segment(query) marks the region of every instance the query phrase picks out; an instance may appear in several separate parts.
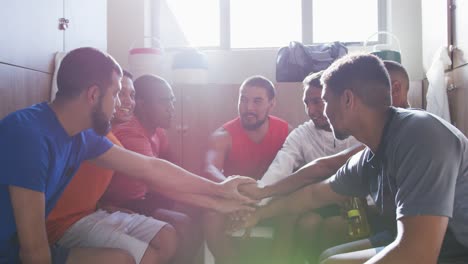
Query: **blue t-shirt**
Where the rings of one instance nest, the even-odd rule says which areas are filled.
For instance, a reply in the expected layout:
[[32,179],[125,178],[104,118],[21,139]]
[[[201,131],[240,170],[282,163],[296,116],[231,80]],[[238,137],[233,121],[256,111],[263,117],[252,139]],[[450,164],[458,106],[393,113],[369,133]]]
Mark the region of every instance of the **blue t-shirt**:
[[468,248],[468,140],[458,129],[438,117],[421,110],[408,110],[391,108],[390,115],[384,130],[378,149],[375,154],[368,148],[353,156],[348,161],[331,179],[331,187],[335,192],[346,195],[363,197],[370,194],[383,214],[390,215],[397,219],[407,216],[427,215],[446,216],[450,218],[449,227],[459,243]]
[[64,189],[76,172],[82,161],[98,157],[112,147],[112,143],[106,138],[98,135],[91,129],[79,133],[73,136],[69,136],[60,123],[52,109],[45,102],[12,113],[0,121],[0,234],[0,263],[6,262],[11,263],[16,262],[18,257],[18,245],[16,233],[16,226],[9,193],[8,186],[12,185],[45,193],[45,209],[46,215],[50,213]]

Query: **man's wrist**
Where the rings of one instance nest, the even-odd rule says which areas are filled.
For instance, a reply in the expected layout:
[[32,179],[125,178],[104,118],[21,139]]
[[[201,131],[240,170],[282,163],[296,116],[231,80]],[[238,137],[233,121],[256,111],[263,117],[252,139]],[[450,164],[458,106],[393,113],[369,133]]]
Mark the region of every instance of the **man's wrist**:
[[206,202],[205,200],[205,205],[207,209],[212,210],[218,212],[219,210],[219,201],[215,198],[211,197],[207,197]]
[[255,213],[257,217],[258,222],[259,222],[264,219],[269,218],[267,214],[268,209],[268,205],[264,205],[264,206],[259,207],[256,211]]
[[270,197],[268,192],[269,192],[268,186],[265,185],[261,180],[257,180],[257,199],[263,199],[269,197]]
[[19,255],[22,263],[51,263],[51,255],[50,250],[48,246],[42,246],[39,248],[28,250],[24,249],[20,249]]
[[274,187],[273,189],[272,185],[264,185],[266,186],[261,186],[259,187],[261,196],[261,198],[266,198],[274,196]]
[[225,191],[225,185],[221,182],[211,182],[213,183],[212,186],[211,190],[213,190],[209,193],[212,193],[212,196],[219,197],[224,197]]

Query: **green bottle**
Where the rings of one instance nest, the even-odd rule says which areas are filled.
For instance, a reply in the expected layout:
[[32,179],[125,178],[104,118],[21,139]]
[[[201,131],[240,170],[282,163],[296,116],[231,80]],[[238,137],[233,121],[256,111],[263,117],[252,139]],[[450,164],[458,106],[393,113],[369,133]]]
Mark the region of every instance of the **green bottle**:
[[370,230],[367,218],[366,207],[367,204],[365,199],[354,197],[349,199],[346,204],[347,212],[348,230],[348,234],[351,239],[354,240],[365,238],[370,236]]

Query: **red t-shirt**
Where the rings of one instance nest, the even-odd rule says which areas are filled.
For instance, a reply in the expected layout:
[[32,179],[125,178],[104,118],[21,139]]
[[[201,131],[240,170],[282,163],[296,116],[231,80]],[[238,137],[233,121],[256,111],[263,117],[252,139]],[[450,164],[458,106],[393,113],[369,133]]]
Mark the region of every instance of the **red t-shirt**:
[[249,176],[255,179],[260,179],[266,171],[278,152],[281,148],[289,132],[288,122],[273,116],[269,116],[269,128],[267,133],[262,140],[258,144],[250,139],[242,125],[239,117],[224,124],[223,127],[230,135],[232,139],[231,148],[224,163],[224,176],[236,175]]
[[[112,170],[101,168],[89,162],[84,162],[80,167],[76,174],[64,191],[56,205],[47,218],[46,225],[49,243],[54,243],[60,239],[68,228],[82,218],[96,211],[97,203],[105,191],[111,180],[113,174]],[[110,141],[117,145],[122,146],[113,134],[109,133],[107,137]]]
[[[138,119],[135,116],[127,122],[114,126],[113,132],[125,148],[147,156],[159,158],[165,158],[165,156],[168,152],[169,146],[168,138],[164,129],[156,129],[156,132],[152,135],[144,128]],[[103,197],[103,203],[117,206],[121,206],[123,202],[131,200],[140,199],[144,197],[148,191],[147,185],[142,181],[132,179],[126,175],[119,172],[116,172],[106,192]]]

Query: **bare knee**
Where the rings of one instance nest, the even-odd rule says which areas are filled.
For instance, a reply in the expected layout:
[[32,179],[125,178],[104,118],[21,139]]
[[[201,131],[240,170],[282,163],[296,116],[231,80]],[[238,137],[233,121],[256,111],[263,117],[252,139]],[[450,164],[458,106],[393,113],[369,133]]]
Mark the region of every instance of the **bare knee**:
[[308,213],[300,218],[297,222],[297,226],[299,234],[305,234],[309,235],[315,233],[316,231],[319,227],[322,221],[322,217],[318,214],[314,213]]
[[[156,255],[158,263],[166,263],[170,261],[174,256],[176,252],[177,248],[177,234],[175,229],[171,224],[166,224],[157,234],[150,243],[149,247],[148,247],[147,251],[156,251],[147,254],[150,256]],[[145,256],[147,255],[145,252]]]
[[186,234],[190,232],[193,225],[193,223],[192,219],[188,215],[181,213],[177,213],[177,218],[176,216],[175,221],[173,224],[176,230],[182,234]]
[[70,253],[66,261],[67,264],[84,263],[94,264],[95,263],[103,263],[126,264],[135,264],[135,260],[133,256],[125,250],[112,248],[73,248]]
[[203,215],[203,228],[206,240],[208,247],[216,259],[223,258],[226,256],[229,256],[233,254],[232,250],[232,246],[230,238],[225,234],[226,221],[226,217],[221,214],[210,212]]
[[163,209],[158,209],[151,215],[156,219],[158,219],[171,224],[178,232],[184,232],[188,231],[193,222],[191,218],[187,215],[183,213],[171,210]]
[[207,236],[208,237],[212,236],[215,234],[220,234],[220,233],[224,234],[224,232],[219,232],[224,229],[225,225],[225,221],[226,219],[224,215],[217,213],[211,212],[207,212],[207,213],[203,215],[203,228]]
[[157,236],[160,241],[157,244],[161,252],[162,259],[167,259],[168,262],[175,254],[177,249],[178,240],[177,242],[177,234],[175,229],[172,225],[168,224],[167,225],[163,227],[160,231]]
[[128,253],[128,252],[124,250],[116,249],[113,255],[111,260],[110,258],[108,263],[112,263],[131,264],[135,264],[135,260],[133,256]]

